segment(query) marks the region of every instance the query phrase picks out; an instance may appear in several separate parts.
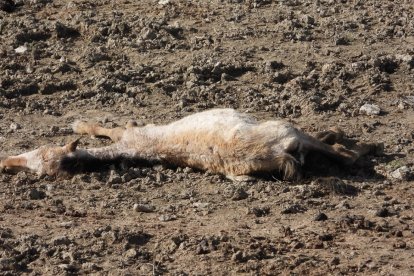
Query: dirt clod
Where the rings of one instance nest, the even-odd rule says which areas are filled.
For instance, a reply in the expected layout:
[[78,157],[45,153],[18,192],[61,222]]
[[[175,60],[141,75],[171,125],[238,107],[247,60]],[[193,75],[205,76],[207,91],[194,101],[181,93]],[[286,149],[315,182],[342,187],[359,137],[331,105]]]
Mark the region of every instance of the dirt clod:
[[319,212],[321,213],[317,213],[314,218],[314,221],[324,221],[328,219],[327,215],[325,213]]

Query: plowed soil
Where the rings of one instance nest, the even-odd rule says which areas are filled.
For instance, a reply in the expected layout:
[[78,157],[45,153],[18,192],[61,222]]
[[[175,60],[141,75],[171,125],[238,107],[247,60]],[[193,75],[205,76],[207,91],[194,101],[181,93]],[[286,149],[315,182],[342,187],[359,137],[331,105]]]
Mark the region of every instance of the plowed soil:
[[[11,155],[27,151],[45,144],[62,144],[80,137],[72,132],[70,124],[77,119],[96,121],[107,127],[121,126],[133,118],[142,125],[167,123],[195,112],[217,107],[230,107],[252,114],[261,120],[283,117],[309,133],[340,126],[350,138],[385,143],[385,154],[369,156],[350,168],[314,160],[317,170],[304,170],[303,179],[293,183],[265,177],[250,183],[234,183],[222,176],[185,168],[172,168],[161,165],[137,167],[114,166],[68,179],[40,177],[30,173],[0,173],[0,275],[60,275],[64,274],[159,275],[414,275],[414,241],[414,6],[411,0],[340,0],[228,0],[198,1],[176,0],[105,1],[85,0],[0,0],[0,155]],[[108,140],[83,137],[80,147],[107,146]],[[368,111],[360,110],[368,103]]]

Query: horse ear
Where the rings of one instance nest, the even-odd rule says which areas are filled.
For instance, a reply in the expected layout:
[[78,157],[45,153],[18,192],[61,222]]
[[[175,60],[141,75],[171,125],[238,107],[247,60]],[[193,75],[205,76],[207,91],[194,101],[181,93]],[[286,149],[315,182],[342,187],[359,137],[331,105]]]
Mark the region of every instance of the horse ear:
[[79,143],[80,139],[79,137],[78,139],[75,139],[77,140],[71,142],[64,146],[65,151],[68,153],[74,152],[76,149]]

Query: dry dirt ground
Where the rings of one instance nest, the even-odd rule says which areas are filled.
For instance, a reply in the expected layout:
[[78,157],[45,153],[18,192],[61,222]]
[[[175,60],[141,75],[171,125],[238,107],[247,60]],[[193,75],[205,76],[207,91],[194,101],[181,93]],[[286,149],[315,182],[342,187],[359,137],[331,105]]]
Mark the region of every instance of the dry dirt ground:
[[[340,125],[352,139],[385,143],[385,154],[367,157],[349,169],[313,159],[312,170],[305,170],[302,181],[291,183],[268,177],[260,178],[253,183],[233,183],[221,176],[185,168],[169,168],[161,165],[131,168],[122,165],[103,168],[96,172],[77,175],[71,179],[40,177],[27,173],[0,173],[0,275],[28,274],[35,275],[85,274],[136,275],[356,275],[414,275],[414,189],[413,185],[414,125],[414,6],[411,0],[318,0],[224,0],[220,1],[150,0],[72,0],[0,0],[0,154],[5,155],[20,153],[48,143],[61,144],[79,137],[71,132],[70,123],[79,118],[100,122],[107,127],[122,125],[133,117],[143,124],[166,123],[194,112],[216,107],[231,107],[251,113],[260,119],[285,118],[311,133]],[[83,137],[81,148],[109,144],[107,140]],[[366,112],[360,107],[371,103]]]

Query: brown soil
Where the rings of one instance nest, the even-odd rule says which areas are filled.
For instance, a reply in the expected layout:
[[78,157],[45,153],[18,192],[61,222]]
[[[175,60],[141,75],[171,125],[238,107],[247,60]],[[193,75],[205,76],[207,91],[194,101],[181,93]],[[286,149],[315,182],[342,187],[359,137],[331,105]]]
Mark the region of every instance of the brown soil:
[[[78,175],[69,180],[35,176],[28,173],[0,174],[0,275],[31,274],[192,275],[302,275],[309,274],[414,275],[413,143],[414,135],[414,5],[408,0],[327,1],[295,0],[244,0],[200,1],[173,0],[109,1],[81,0],[0,0],[0,153],[5,156],[27,151],[48,143],[61,144],[79,137],[71,132],[70,123],[79,118],[97,121],[109,127],[122,125],[133,117],[141,123],[166,123],[191,113],[215,107],[230,107],[254,114],[258,119],[285,118],[311,133],[339,125],[351,138],[385,143],[385,153],[379,156],[370,156],[351,168],[323,164],[313,171],[305,170],[303,180],[292,183],[261,177],[253,183],[233,183],[221,176],[184,168],[169,168],[162,166],[128,168],[118,166]],[[380,106],[380,114],[367,115],[359,110],[365,103]],[[109,141],[84,137],[81,147],[105,145]]]

